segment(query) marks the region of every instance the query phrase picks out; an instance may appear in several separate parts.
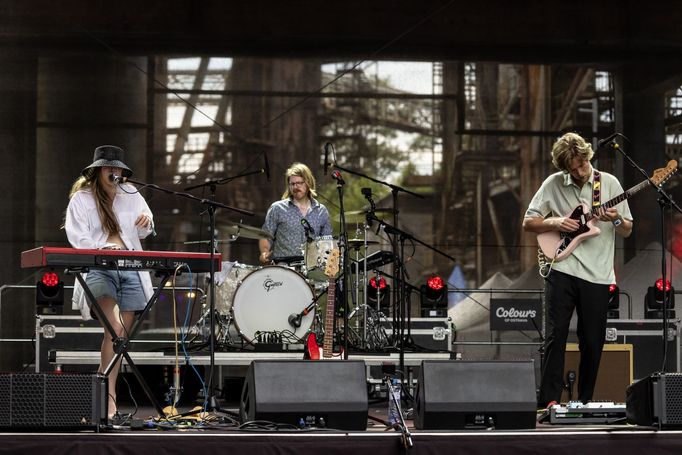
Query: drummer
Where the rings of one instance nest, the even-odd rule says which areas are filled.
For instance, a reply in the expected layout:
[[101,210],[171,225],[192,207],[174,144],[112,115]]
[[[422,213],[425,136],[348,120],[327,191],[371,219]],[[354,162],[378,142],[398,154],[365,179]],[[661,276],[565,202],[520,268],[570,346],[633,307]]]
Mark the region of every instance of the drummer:
[[331,236],[332,230],[329,213],[326,207],[315,199],[316,193],[316,181],[311,171],[304,163],[293,163],[285,172],[285,190],[282,196],[282,200],[274,202],[269,208],[264,222],[263,229],[271,234],[275,240],[259,239],[259,247],[260,253],[259,260],[261,264],[282,263],[289,263],[302,260],[302,245],[309,239],[325,236]]

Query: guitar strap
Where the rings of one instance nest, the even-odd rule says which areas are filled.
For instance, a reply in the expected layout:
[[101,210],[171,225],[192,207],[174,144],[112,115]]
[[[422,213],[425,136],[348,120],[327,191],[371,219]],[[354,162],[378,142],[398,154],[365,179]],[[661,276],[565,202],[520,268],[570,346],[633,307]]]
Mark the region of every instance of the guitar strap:
[[600,172],[594,169],[593,188],[593,200],[592,204],[593,208],[598,208],[601,204],[601,187]]

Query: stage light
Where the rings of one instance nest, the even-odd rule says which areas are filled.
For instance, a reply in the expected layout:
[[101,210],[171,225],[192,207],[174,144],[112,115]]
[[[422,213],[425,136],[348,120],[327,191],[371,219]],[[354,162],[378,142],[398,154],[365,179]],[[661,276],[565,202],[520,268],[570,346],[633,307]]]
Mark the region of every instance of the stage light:
[[420,300],[422,317],[444,317],[447,311],[447,287],[442,277],[436,275],[427,279],[427,282],[420,287]]
[[377,274],[376,276],[371,278],[367,286],[367,296],[369,304],[375,308],[378,300],[380,311],[385,311],[387,312],[390,306],[390,287],[384,277]]
[[36,311],[40,314],[63,314],[64,292],[64,283],[59,280],[59,276],[53,272],[45,272],[40,281],[36,283]]
[[665,305],[664,302],[664,286],[662,278],[660,278],[655,282],[654,286],[649,287],[645,299],[645,319],[662,319],[664,308],[667,312],[667,318],[675,318],[674,304],[675,306],[675,291],[669,280],[666,280],[665,285]]
[[619,319],[619,292],[620,294],[619,287],[615,284],[611,284],[609,287],[609,291],[607,315],[607,319]]

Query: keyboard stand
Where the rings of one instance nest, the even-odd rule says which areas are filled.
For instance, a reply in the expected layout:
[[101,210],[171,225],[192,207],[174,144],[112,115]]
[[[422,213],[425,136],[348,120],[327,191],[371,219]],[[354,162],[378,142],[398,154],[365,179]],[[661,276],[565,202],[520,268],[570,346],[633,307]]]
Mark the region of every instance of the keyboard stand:
[[66,273],[75,273],[75,277],[81,285],[84,291],[91,311],[94,309],[100,321],[108,333],[112,336],[114,352],[115,354],[113,359],[102,373],[105,378],[108,378],[116,364],[124,357],[128,365],[146,394],[150,401],[157,411],[160,416],[166,417],[166,414],[127,351],[132,341],[141,329],[141,323],[149,312],[161,293],[172,274],[167,271],[157,271],[157,276],[160,276],[161,280],[156,290],[146,305],[143,311],[135,320],[127,335],[122,337],[116,336],[113,328],[108,320],[104,315],[102,310],[81,274],[88,271],[88,267],[84,268],[67,268]]

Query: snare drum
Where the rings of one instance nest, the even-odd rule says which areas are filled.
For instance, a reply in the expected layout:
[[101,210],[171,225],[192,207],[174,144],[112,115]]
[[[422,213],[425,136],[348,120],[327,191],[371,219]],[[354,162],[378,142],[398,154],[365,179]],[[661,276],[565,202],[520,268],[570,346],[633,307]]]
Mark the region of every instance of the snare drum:
[[229,316],[233,303],[235,292],[246,276],[259,269],[258,266],[243,264],[236,262],[225,275],[223,280],[216,279],[215,293],[216,291],[215,308],[218,314],[225,316]]
[[303,276],[297,272],[289,268],[278,266],[266,266],[249,274],[236,289],[232,308],[235,324],[241,336],[249,342],[257,342],[258,334],[275,332],[282,335],[282,339],[293,338],[302,338],[308,331],[314,321],[314,311],[310,311],[307,315],[301,317],[299,328],[289,322],[290,316],[295,316],[301,313],[313,301],[313,292]]
[[338,248],[338,240],[334,239],[331,236],[318,238],[309,243],[304,243],[301,247],[303,251],[306,271],[306,276],[311,279],[317,281],[327,281],[328,277],[324,274],[329,256],[334,249]]

